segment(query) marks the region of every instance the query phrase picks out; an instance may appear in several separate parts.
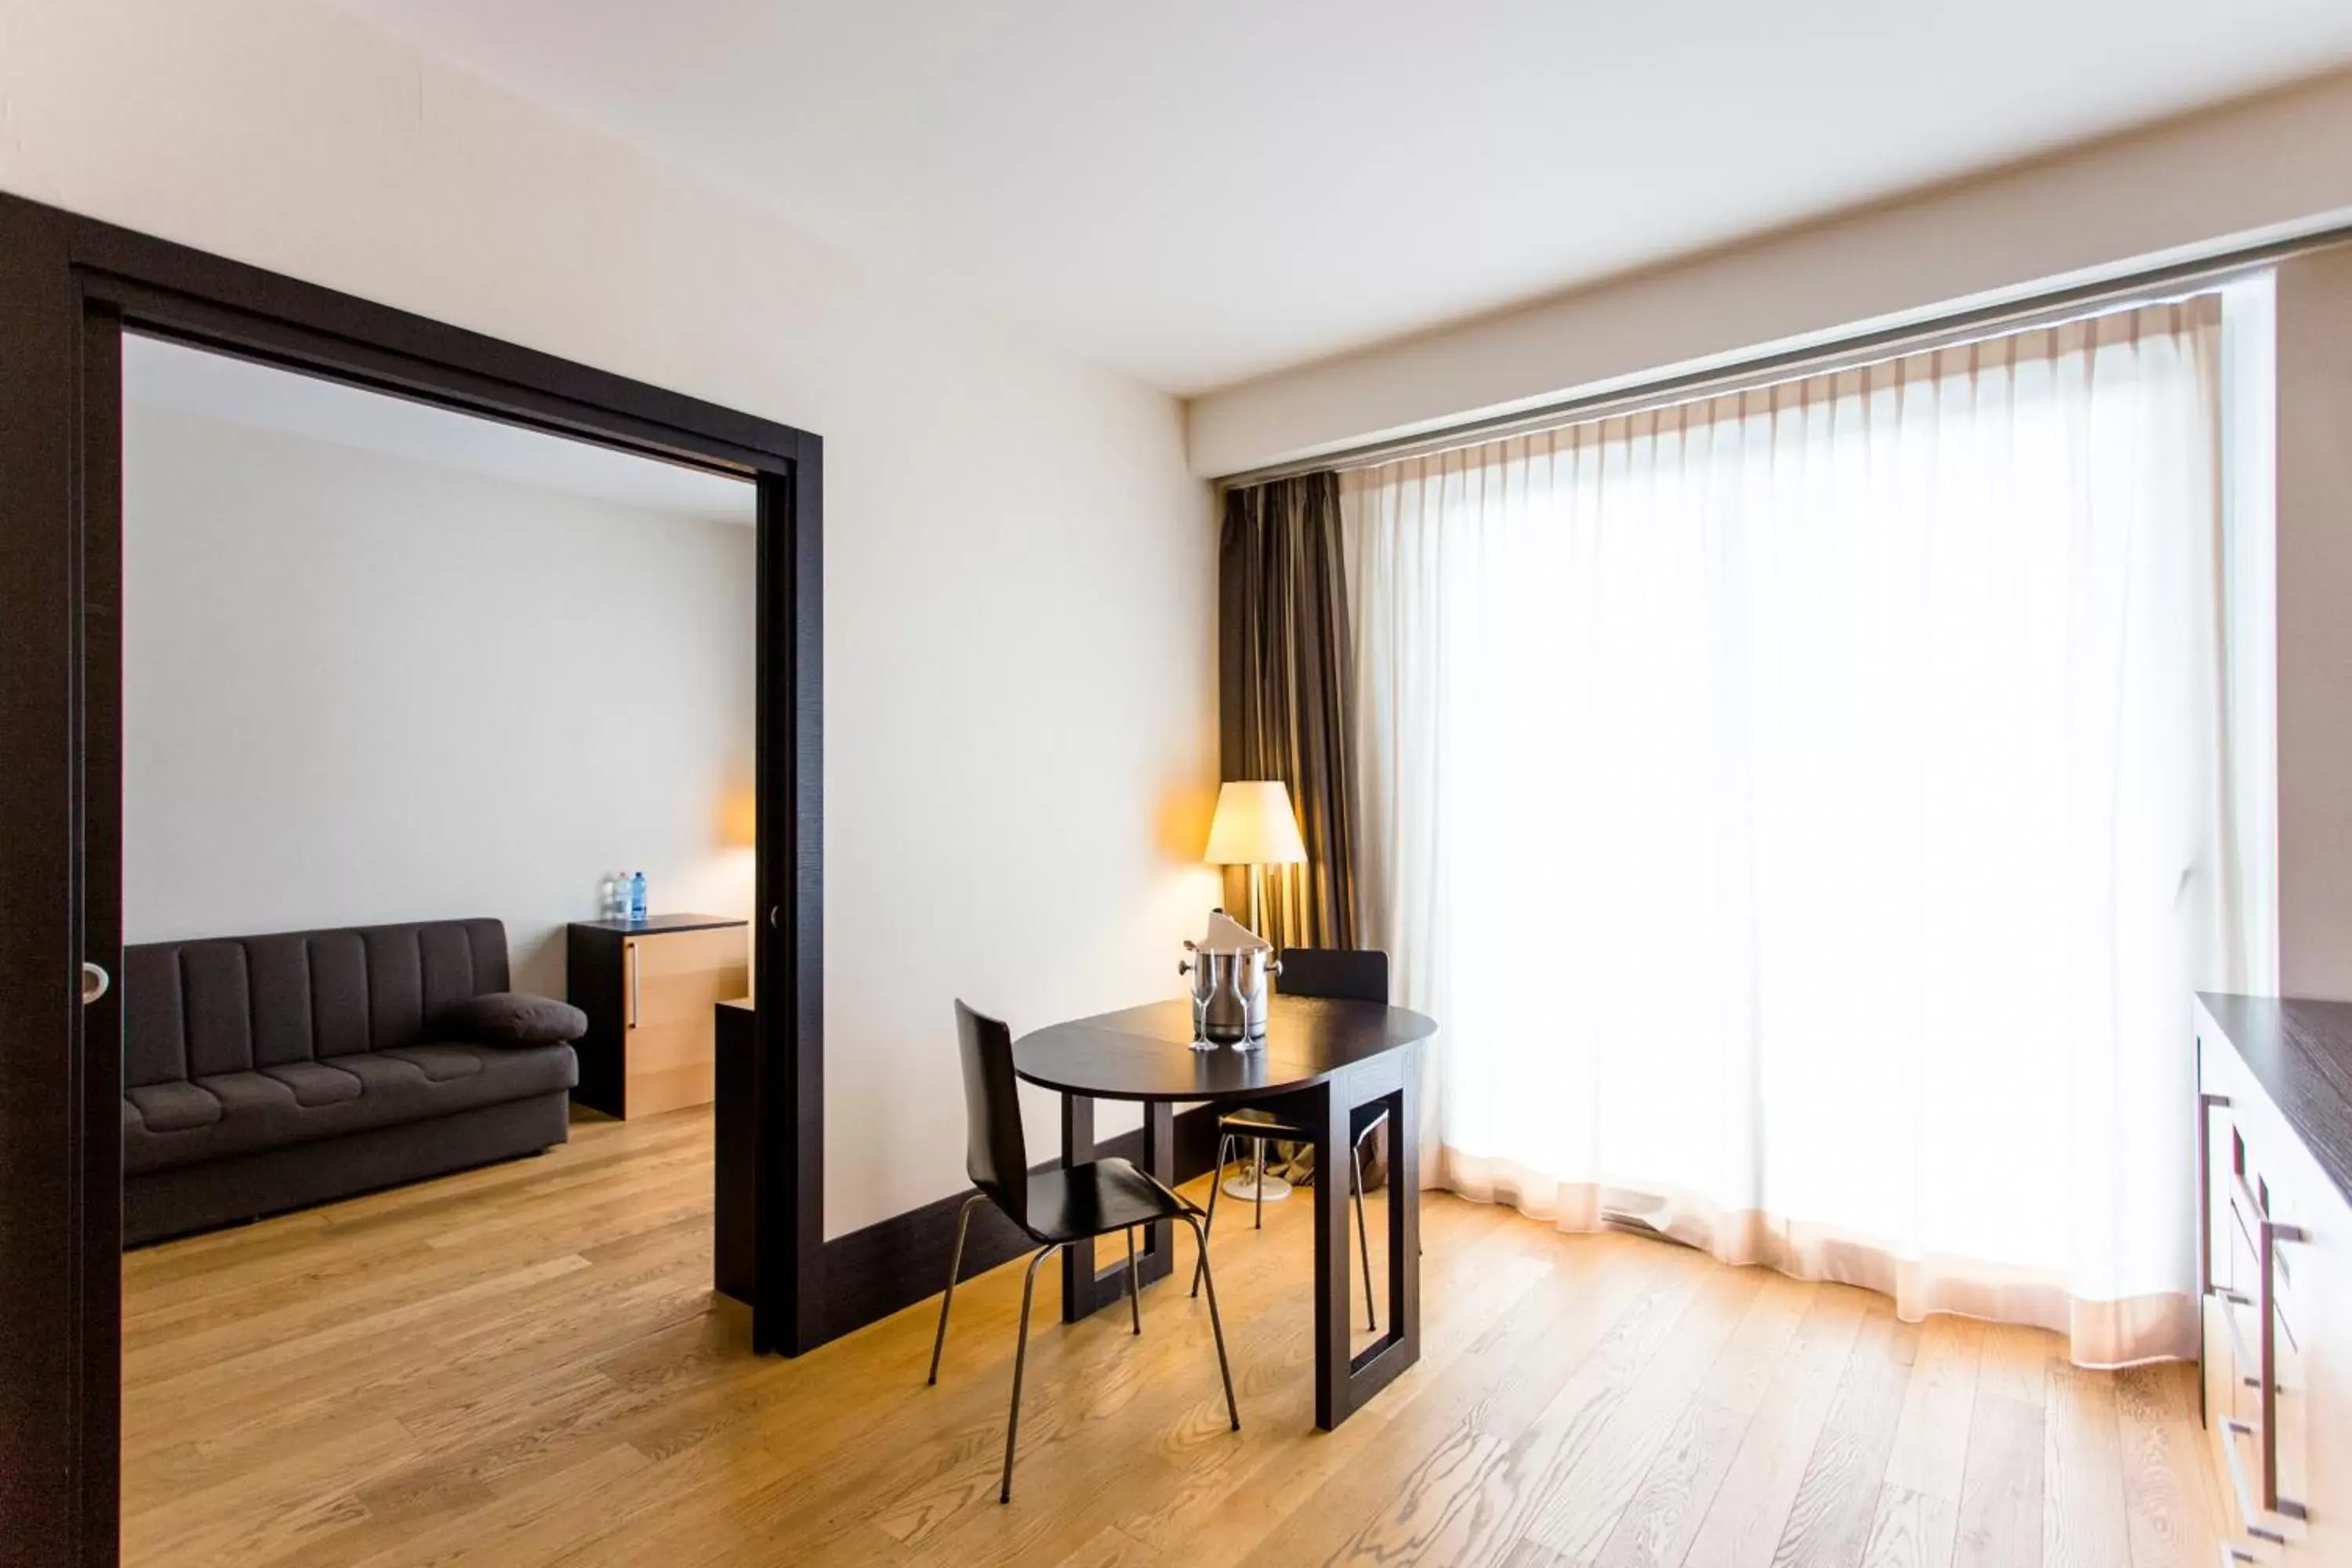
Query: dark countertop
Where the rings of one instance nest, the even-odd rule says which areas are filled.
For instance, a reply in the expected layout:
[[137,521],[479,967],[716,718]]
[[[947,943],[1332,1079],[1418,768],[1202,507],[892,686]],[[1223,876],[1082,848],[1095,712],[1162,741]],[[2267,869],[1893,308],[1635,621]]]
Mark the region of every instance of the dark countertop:
[[2200,998],[2258,1082],[2348,1203],[2352,1203],[2352,1003],[2286,999],[2200,993]]
[[570,922],[573,928],[617,934],[623,936],[742,926],[749,924],[745,919],[703,914],[679,913],[649,916],[644,922],[606,920]]

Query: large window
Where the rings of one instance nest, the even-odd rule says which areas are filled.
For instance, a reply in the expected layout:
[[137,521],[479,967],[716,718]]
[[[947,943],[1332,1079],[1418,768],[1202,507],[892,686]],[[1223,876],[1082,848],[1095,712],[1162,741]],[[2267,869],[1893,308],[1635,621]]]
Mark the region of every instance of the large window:
[[2221,303],[2210,295],[1350,475],[1343,494],[1358,668],[1367,898],[1375,936],[1398,953],[1402,998],[1444,1019],[1428,1117],[1444,1181],[1580,1226],[1625,1215],[1736,1259],[1890,1289],[1906,1314],[1954,1310],[2068,1331],[2078,1360],[2109,1363],[2193,1347],[2189,1167],[2191,990],[2249,982],[2262,848],[2233,817],[2231,551],[2221,496]]

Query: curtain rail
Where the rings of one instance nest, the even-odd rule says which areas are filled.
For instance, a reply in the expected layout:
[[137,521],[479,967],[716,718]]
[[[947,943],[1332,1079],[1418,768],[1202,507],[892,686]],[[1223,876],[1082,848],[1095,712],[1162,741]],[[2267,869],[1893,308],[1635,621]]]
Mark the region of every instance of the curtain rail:
[[1420,434],[1354,446],[1313,458],[1216,478],[1222,490],[1320,471],[1350,471],[1742,391],[2020,331],[2213,288],[2301,254],[2352,241],[2352,222],[2340,222],[2315,230],[2102,280],[1795,349],[1559,401],[1515,413],[1465,421]]

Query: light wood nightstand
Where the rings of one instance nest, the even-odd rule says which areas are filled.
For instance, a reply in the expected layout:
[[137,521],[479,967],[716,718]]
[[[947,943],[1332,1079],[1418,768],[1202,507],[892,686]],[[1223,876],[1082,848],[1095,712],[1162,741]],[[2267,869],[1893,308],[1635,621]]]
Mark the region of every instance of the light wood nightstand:
[[574,922],[568,927],[568,997],[589,1016],[589,1033],[579,1042],[580,1080],[573,1101],[624,1120],[711,1101],[714,1095],[714,1005],[741,997],[750,991],[747,921],[725,917],[677,913],[639,921]]

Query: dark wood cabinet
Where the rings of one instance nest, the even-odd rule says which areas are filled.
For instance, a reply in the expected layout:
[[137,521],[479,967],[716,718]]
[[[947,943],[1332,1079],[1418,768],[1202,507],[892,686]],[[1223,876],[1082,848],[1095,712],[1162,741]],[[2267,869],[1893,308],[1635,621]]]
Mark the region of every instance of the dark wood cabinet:
[[590,1030],[578,1045],[581,1080],[572,1099],[579,1104],[624,1119],[712,1101],[715,1088],[714,1008],[719,1003],[743,997],[750,990],[748,923],[740,919],[682,913],[653,917],[643,922],[576,922],[567,928],[568,999],[586,1013]]
[[749,999],[722,1003],[714,1009],[717,1067],[714,1142],[714,1289],[747,1304],[755,1302],[757,1288],[757,1237],[755,1216],[757,1115],[756,1089],[756,1015]]

